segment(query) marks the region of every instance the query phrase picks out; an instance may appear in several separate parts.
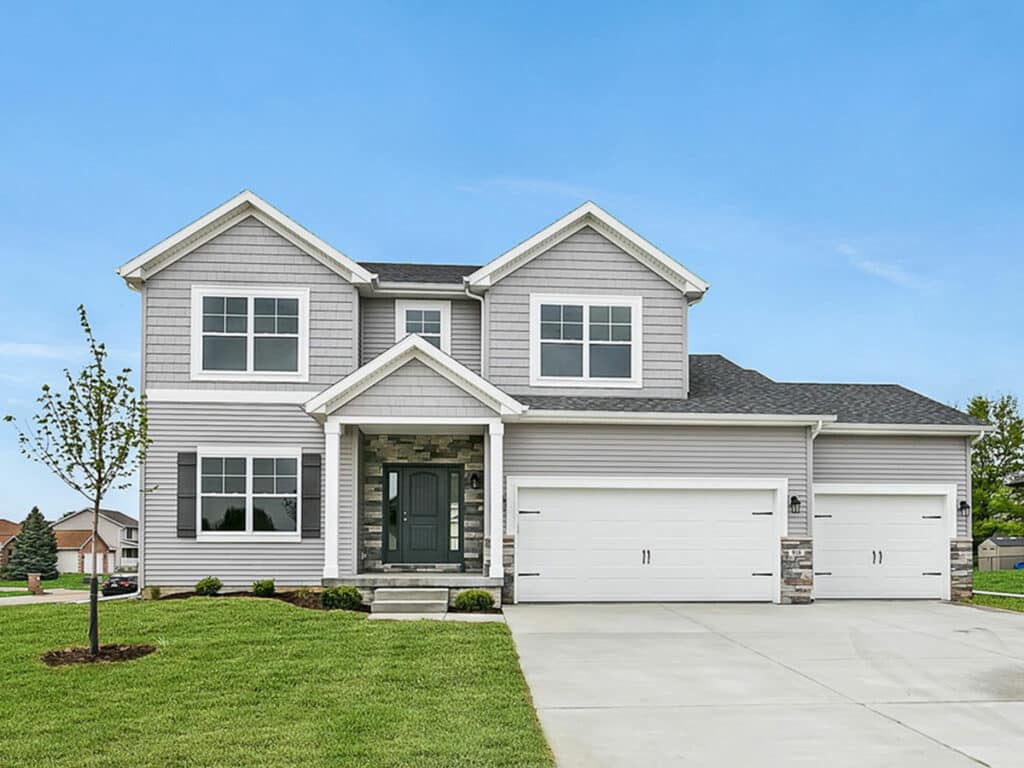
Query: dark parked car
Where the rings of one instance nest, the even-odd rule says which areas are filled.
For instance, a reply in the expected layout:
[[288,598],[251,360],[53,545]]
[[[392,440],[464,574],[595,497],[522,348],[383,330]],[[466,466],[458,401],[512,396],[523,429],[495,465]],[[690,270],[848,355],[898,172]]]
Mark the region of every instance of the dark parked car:
[[115,574],[110,576],[102,583],[101,587],[102,595],[106,596],[129,594],[138,590],[138,579],[136,574]]

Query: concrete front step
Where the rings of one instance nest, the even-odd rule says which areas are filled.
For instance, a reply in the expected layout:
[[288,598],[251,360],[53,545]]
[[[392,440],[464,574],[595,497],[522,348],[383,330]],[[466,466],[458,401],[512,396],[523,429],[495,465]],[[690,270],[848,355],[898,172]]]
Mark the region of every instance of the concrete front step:
[[448,605],[448,589],[402,588],[382,588],[375,591],[371,608],[372,613],[446,613]]

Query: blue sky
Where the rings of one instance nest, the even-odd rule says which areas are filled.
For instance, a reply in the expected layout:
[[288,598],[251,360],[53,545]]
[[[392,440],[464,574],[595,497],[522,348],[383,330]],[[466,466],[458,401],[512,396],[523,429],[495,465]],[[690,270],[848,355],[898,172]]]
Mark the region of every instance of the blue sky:
[[[0,410],[26,416],[40,384],[83,362],[74,306],[83,301],[117,363],[134,367],[138,358],[138,298],[112,274],[115,267],[245,187],[252,189],[355,259],[482,263],[587,199],[593,199],[712,284],[708,297],[691,314],[691,350],[721,353],[782,380],[899,382],[945,402],[963,404],[973,393],[1020,393],[1024,222],[1024,119],[1020,35],[1024,6],[1013,3],[749,3],[629,4],[267,3],[142,4],[37,4],[0,5],[0,249]],[[13,433],[0,433],[0,517],[21,519],[34,503],[50,518],[81,503],[70,490],[18,457]],[[135,514],[135,494],[114,495],[109,503]]]

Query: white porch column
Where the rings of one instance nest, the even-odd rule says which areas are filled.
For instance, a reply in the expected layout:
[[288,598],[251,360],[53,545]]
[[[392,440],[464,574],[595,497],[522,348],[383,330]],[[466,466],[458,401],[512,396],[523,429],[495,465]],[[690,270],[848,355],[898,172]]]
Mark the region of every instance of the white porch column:
[[488,495],[490,523],[489,527],[490,547],[489,577],[502,577],[504,573],[503,566],[503,539],[504,535],[503,512],[503,442],[504,424],[495,421],[489,423],[489,452],[487,493]]
[[324,528],[323,532],[324,546],[324,559],[323,578],[337,578],[339,574],[338,559],[338,532],[340,460],[342,425],[329,419],[324,423],[325,445],[324,468]]

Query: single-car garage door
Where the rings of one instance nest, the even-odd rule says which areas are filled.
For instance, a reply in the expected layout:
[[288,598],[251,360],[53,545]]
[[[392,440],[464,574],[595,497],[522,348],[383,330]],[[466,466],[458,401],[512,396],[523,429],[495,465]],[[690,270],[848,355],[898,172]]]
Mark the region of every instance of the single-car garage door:
[[816,485],[813,524],[814,596],[820,598],[949,598],[949,540],[955,533],[954,503],[956,495],[956,485],[919,486],[907,485],[880,486]]
[[743,480],[735,481],[688,480],[588,478],[573,486],[571,478],[543,478],[543,486],[513,479],[509,501],[517,513],[516,556],[516,585],[518,601],[770,601],[778,599],[779,541],[785,530],[786,481]]

